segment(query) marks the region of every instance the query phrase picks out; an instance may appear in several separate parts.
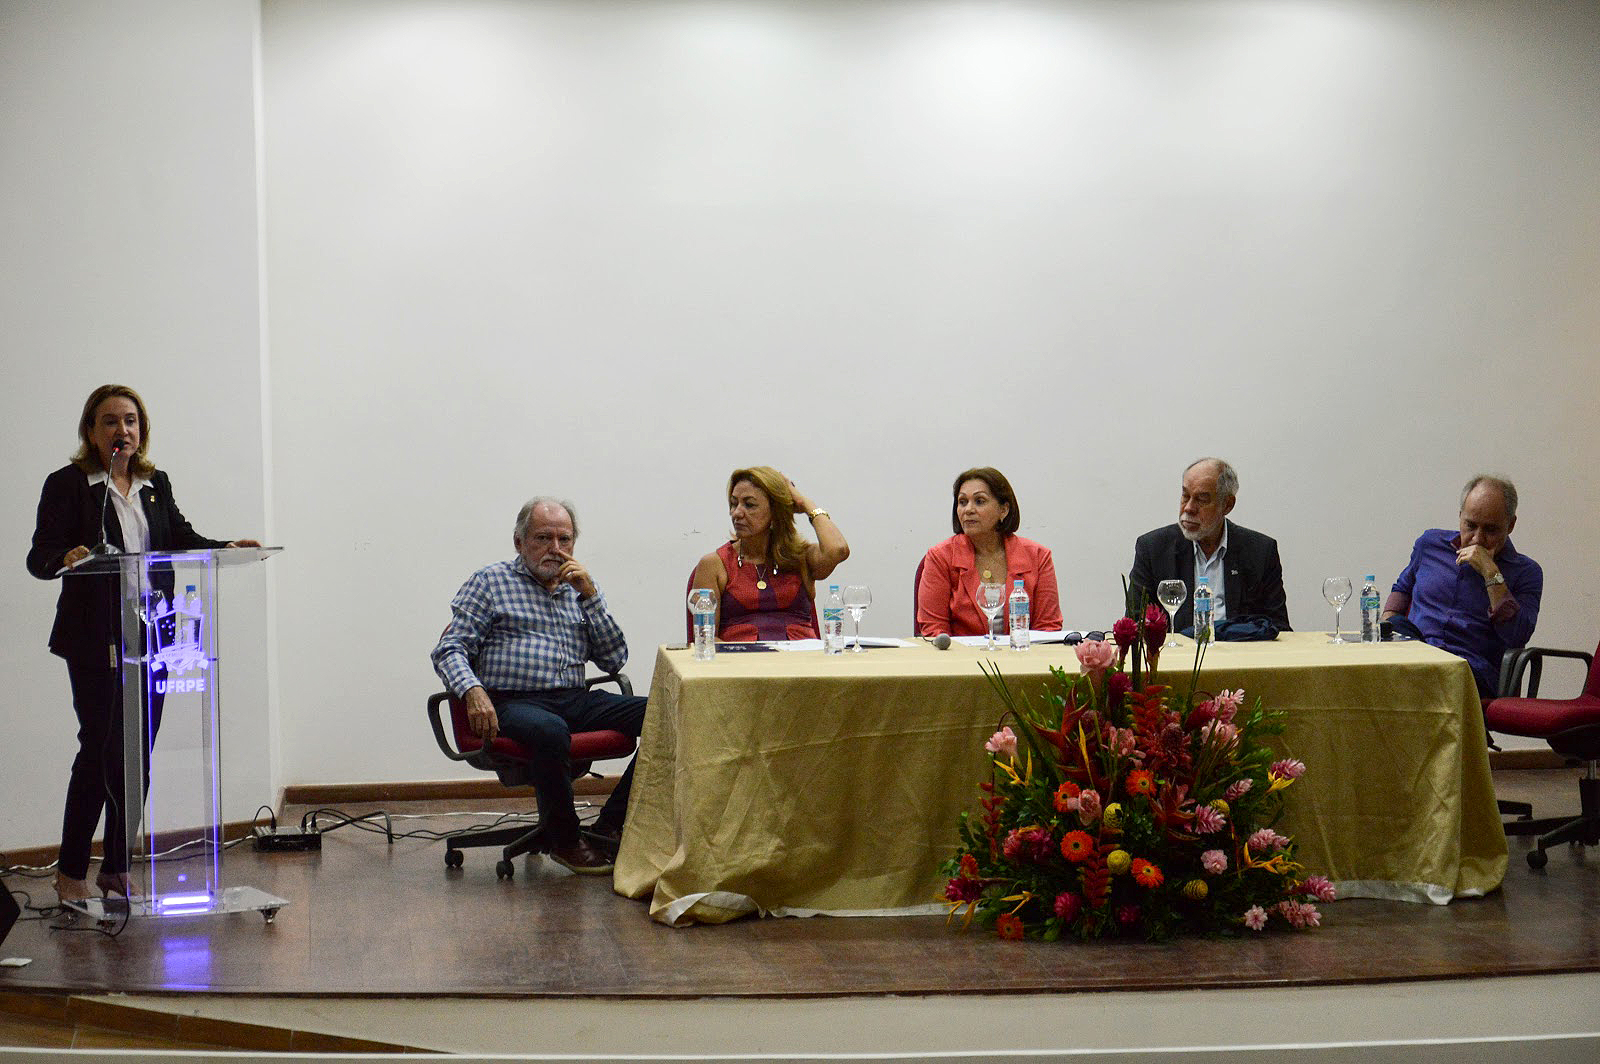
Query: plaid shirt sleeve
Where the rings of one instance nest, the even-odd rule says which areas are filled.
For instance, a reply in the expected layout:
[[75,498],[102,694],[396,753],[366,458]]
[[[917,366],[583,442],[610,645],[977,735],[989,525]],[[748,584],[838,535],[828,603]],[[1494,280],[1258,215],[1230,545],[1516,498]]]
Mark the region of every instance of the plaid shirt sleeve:
[[458,590],[451,603],[451,619],[431,656],[435,670],[451,693],[459,697],[474,687],[482,685],[472,666],[493,624],[494,610],[489,591],[488,569],[477,572]]

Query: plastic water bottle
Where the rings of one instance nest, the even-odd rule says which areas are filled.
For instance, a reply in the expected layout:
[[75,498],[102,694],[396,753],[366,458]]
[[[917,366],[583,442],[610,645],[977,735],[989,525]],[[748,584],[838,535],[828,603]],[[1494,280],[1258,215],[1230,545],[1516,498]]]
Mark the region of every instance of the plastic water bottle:
[[822,631],[823,649],[826,654],[840,654],[844,649],[843,622],[844,608],[840,594],[840,586],[832,583],[822,611]]
[[1013,650],[1024,651],[1029,649],[1031,639],[1029,627],[1030,621],[1030,610],[1029,597],[1024,589],[1023,580],[1019,578],[1014,581],[1014,586],[1009,598],[1010,645]]
[[1214,640],[1214,634],[1212,593],[1207,577],[1199,577],[1193,596],[1193,611],[1194,637],[1197,644],[1205,644]]
[[198,644],[198,619],[196,615],[199,611],[199,602],[194,585],[186,585],[184,593],[176,597],[175,606],[175,642],[184,645],[193,646]]
[[1360,592],[1360,601],[1362,621],[1361,641],[1373,643],[1381,642],[1381,613],[1378,588],[1373,574],[1367,574]]
[[709,661],[714,659],[716,650],[715,614],[716,598],[714,591],[706,588],[698,588],[691,591],[689,597],[689,608],[693,617],[694,637],[694,660]]

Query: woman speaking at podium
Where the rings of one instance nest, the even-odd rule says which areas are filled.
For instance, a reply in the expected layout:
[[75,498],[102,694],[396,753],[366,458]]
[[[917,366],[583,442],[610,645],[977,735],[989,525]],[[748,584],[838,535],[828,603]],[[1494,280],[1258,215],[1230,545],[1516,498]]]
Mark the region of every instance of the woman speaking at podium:
[[[179,511],[167,475],[156,469],[147,456],[151,424],[144,403],[131,387],[104,384],[89,395],[78,422],[79,447],[69,464],[51,474],[43,485],[27,567],[36,578],[47,579],[110,547],[125,553],[260,545],[255,540],[219,541],[198,535]],[[121,618],[117,577],[108,574],[63,580],[48,648],[66,661],[78,725],[78,749],[69,777],[55,887],[62,903],[86,900],[90,895],[87,876],[93,834],[103,809],[106,814],[102,862],[95,883],[103,894],[130,892],[124,806],[123,705],[119,656]],[[159,726],[160,701],[151,707],[152,726]]]

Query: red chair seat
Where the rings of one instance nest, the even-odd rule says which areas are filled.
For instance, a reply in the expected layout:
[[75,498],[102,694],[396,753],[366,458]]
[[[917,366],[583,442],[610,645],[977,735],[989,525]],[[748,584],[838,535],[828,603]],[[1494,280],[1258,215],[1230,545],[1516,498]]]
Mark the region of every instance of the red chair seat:
[[[614,730],[572,732],[569,759],[574,764],[625,757],[634,752],[635,742],[631,737]],[[464,702],[450,697],[452,724],[457,747],[463,754],[472,755],[482,751],[484,743],[468,728]],[[502,735],[497,735],[489,744],[489,754],[521,761],[531,761],[534,755],[523,745]]]
[[1581,694],[1578,698],[1564,700],[1521,697],[1505,697],[1492,700],[1485,707],[1485,717],[1490,730],[1506,734],[1538,738],[1547,738],[1582,726],[1600,724],[1600,697]]

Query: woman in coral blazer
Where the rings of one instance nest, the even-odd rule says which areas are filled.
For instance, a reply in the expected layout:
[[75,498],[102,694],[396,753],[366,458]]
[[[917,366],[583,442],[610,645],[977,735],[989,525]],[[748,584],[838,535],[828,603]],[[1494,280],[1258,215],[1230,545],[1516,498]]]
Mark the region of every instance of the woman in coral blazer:
[[[993,467],[979,467],[962,472],[953,483],[952,529],[957,534],[931,548],[925,555],[916,599],[916,625],[918,635],[984,635],[989,625],[976,600],[980,584],[986,579],[1003,580],[1008,592],[1020,578],[1030,598],[1030,627],[1035,630],[1060,631],[1062,622],[1055,568],[1050,550],[1015,533],[1020,524],[1020,510],[1008,480]],[[999,633],[1009,632],[1009,617],[1003,613],[999,622]]]

